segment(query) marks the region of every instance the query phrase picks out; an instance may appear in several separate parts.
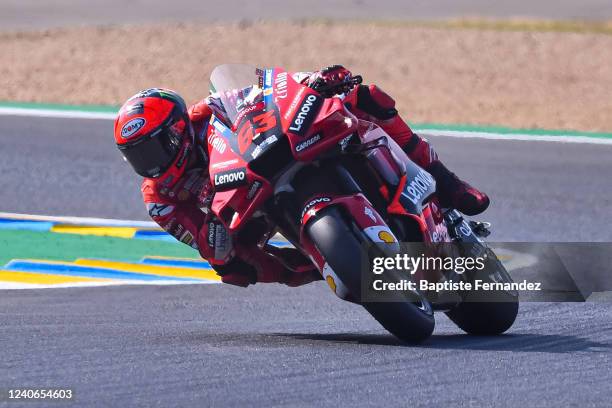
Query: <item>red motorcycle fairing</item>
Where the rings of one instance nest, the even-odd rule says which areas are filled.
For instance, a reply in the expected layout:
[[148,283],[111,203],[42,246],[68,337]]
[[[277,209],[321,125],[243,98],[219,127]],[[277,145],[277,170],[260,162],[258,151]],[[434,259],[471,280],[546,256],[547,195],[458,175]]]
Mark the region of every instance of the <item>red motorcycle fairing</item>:
[[351,112],[347,110],[340,98],[324,98],[315,91],[307,86],[299,83],[293,79],[292,75],[280,68],[276,68],[271,71],[273,95],[274,102],[281,113],[282,132],[287,135],[293,156],[297,161],[308,162],[313,160],[331,147],[335,147],[340,140],[357,131],[358,120]]
[[213,115],[210,120],[207,138],[210,161],[209,168],[211,182],[215,188],[215,192],[211,207],[212,211],[223,224],[229,229],[230,233],[236,232],[243,221],[251,217],[254,212],[258,209],[273,192],[272,185],[266,179],[251,171],[243,157],[230,147],[230,140],[227,136],[233,134],[226,125]]
[[403,150],[378,126],[370,122],[359,120],[358,134],[363,144],[368,144],[374,146],[365,154],[368,160],[385,183],[381,188],[381,194],[388,200],[387,213],[410,218],[415,222],[419,229],[424,242],[434,243],[451,241],[435,192],[435,181],[432,176],[409,159]]
[[378,213],[364,195],[359,194],[349,196],[327,195],[321,195],[313,197],[307,203],[302,211],[301,220],[300,241],[305,248],[307,248],[310,254],[318,254],[314,258],[318,267],[322,271],[325,261],[311,242],[308,234],[304,233],[304,228],[311,219],[315,218],[320,211],[331,206],[339,206],[354,220],[358,228],[362,230],[373,242],[388,244],[389,251],[399,251],[399,242],[384,220]]
[[[211,208],[214,213],[226,226],[233,233],[240,229],[241,224],[250,217],[269,198],[273,191],[273,187],[269,180],[253,171],[251,164],[286,137],[294,160],[304,162],[312,161],[328,149],[337,147],[339,141],[357,131],[358,119],[347,110],[339,98],[324,99],[308,86],[296,82],[288,72],[280,68],[270,70],[266,70],[262,88],[263,100],[246,107],[239,113],[231,128],[213,114],[211,118],[207,137],[210,162],[210,179],[216,191]],[[265,160],[279,160],[275,156]]]

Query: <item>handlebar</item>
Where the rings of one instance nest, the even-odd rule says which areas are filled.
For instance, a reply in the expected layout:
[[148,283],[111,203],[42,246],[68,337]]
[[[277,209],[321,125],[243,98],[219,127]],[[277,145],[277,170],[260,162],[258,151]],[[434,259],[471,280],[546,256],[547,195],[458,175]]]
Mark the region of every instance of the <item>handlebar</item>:
[[354,87],[361,84],[364,81],[360,75],[356,75],[347,78],[347,80],[341,83],[329,85],[325,84],[315,83],[311,85],[311,88],[315,90],[325,97],[331,97],[337,94],[341,93],[345,93],[349,91]]

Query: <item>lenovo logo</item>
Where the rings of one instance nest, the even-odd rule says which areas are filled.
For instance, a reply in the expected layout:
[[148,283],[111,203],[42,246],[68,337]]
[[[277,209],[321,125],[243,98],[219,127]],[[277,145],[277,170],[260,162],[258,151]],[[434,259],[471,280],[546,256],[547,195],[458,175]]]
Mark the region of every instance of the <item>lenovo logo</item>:
[[329,197],[318,197],[313,199],[307,203],[302,211],[301,216],[302,220],[309,210],[318,204],[323,203],[331,202],[331,198]]
[[322,103],[321,97],[310,93],[302,102],[295,115],[288,130],[294,133],[302,136],[312,123]]
[[214,186],[217,191],[222,191],[231,189],[237,187],[241,185],[246,184],[247,180],[246,175],[246,171],[245,167],[240,169],[235,169],[217,173],[214,176]]

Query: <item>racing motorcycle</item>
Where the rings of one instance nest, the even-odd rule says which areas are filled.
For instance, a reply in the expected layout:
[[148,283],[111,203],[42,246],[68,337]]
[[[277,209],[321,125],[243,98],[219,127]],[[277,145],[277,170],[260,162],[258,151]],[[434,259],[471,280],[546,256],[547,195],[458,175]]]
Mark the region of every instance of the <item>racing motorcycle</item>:
[[[512,282],[505,268],[482,238],[489,233],[489,224],[467,220],[454,209],[440,207],[433,177],[409,159],[399,146],[380,128],[371,122],[360,120],[347,109],[339,97],[323,98],[320,93],[294,80],[291,73],[281,68],[263,69],[237,64],[217,66],[211,74],[211,90],[218,94],[226,114],[211,117],[207,135],[210,155],[210,175],[215,191],[210,208],[228,230],[231,237],[238,237],[255,224],[265,225],[261,246],[277,231],[315,264],[334,293],[343,299],[360,304],[386,329],[403,341],[418,342],[428,338],[434,330],[434,311],[442,311],[466,333],[481,335],[502,334],[514,323],[518,309],[518,296],[516,292],[501,290],[487,292],[454,290],[429,293],[415,288],[369,297],[367,262],[378,256],[392,256],[402,250],[400,242],[418,243],[424,250],[434,254],[482,256],[487,267],[477,273],[448,273],[433,280],[459,281]],[[383,274],[386,283],[398,283],[406,279],[405,271],[398,270]],[[354,86],[361,82],[361,76],[346,78]]]

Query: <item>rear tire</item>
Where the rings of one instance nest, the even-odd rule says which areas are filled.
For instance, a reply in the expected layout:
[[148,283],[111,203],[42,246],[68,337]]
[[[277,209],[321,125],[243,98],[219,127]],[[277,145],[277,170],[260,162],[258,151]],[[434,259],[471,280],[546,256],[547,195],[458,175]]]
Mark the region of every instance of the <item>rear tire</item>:
[[[477,335],[499,335],[508,330],[513,324],[517,316],[519,307],[518,294],[503,291],[481,292],[470,291],[466,294],[463,302],[446,314],[454,323],[468,334]],[[488,249],[486,268],[475,277],[469,280],[481,279],[485,282],[513,282],[503,265],[492,251]],[[497,276],[495,280],[490,277],[491,272]]]
[[446,313],[449,318],[460,328],[468,334],[484,336],[491,335],[499,335],[507,331],[513,324],[518,313],[518,302],[488,303],[470,303],[464,302],[452,310]]
[[[376,245],[363,234],[346,221],[338,208],[330,207],[317,214],[317,219],[308,224],[306,232],[332,269],[349,291],[354,299],[361,299],[361,292],[362,252],[364,248],[363,243],[367,242]],[[417,305],[407,300],[400,302],[383,302],[361,303],[364,308],[388,331],[403,341],[414,343],[420,342],[430,337],[434,329],[435,323],[432,307],[427,300],[421,297],[421,304]]]

